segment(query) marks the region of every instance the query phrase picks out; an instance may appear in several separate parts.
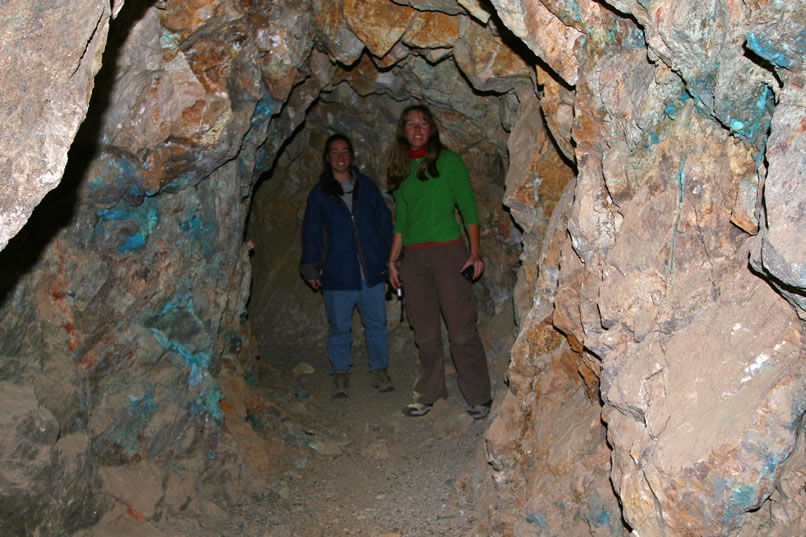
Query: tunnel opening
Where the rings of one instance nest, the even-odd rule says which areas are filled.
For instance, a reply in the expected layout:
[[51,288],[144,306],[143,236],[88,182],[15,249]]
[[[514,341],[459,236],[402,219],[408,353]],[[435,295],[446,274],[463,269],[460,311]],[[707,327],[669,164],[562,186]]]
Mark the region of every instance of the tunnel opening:
[[[374,179],[383,192],[389,207],[393,208],[392,198],[385,184],[385,157],[401,110],[414,102],[426,103],[434,112],[444,144],[458,152],[468,164],[482,221],[482,239],[487,267],[484,278],[475,285],[482,310],[482,327],[495,320],[497,337],[510,338],[515,328],[511,297],[517,270],[520,244],[519,232],[503,204],[508,157],[507,138],[517,114],[517,99],[512,92],[478,92],[469,85],[450,56],[431,63],[417,55],[399,59],[399,65],[379,70],[367,52],[351,67],[336,66],[331,81],[306,111],[304,120],[284,144],[272,167],[255,188],[245,237],[254,243],[252,296],[250,300],[250,320],[267,329],[258,332],[272,342],[288,336],[306,337],[299,329],[312,330],[313,325],[300,323],[299,319],[322,319],[321,305],[304,285],[296,270],[300,252],[299,229],[306,196],[321,174],[323,143],[330,134],[340,132],[352,138],[355,149],[355,163],[361,171]],[[268,306],[278,302],[299,311],[291,312]],[[314,333],[321,337],[323,328],[321,321]]]

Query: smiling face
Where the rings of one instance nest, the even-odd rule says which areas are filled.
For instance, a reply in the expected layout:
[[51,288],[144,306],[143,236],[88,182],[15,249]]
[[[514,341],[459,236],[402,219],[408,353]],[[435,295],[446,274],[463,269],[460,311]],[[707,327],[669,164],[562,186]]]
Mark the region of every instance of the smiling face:
[[336,139],[329,146],[327,154],[327,160],[331,167],[333,173],[335,178],[342,180],[341,177],[350,177],[348,172],[351,162],[351,152],[348,143],[342,139]]
[[418,149],[426,145],[430,136],[430,127],[423,115],[422,111],[414,109],[407,113],[405,125],[405,136],[411,149]]

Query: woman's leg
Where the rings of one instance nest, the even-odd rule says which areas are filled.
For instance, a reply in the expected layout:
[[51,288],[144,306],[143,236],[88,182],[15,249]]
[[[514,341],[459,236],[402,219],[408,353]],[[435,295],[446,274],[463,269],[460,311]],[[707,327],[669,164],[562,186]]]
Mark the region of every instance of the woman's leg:
[[370,371],[388,368],[388,353],[385,296],[383,283],[370,287],[366,287],[363,281],[357,304],[363,326],[368,351]]
[[441,334],[441,320],[436,288],[428,261],[430,248],[407,250],[401,264],[401,279],[408,318],[414,330],[415,340],[419,350],[419,360],[418,375],[414,387],[414,397],[416,403],[433,404],[437,399],[447,398],[448,394],[445,383],[444,362]]
[[434,274],[440,305],[448,330],[451,352],[457,372],[459,387],[468,405],[472,407],[488,402],[491,398],[491,390],[487,360],[477,328],[477,307],[471,284],[461,276],[460,270],[468,256],[463,242],[441,247],[442,252],[438,259],[439,265]]
[[323,297],[329,324],[328,333],[328,354],[331,364],[331,374],[340,371],[351,371],[352,363],[350,352],[352,341],[351,331],[353,310],[357,300],[359,291],[323,291]]

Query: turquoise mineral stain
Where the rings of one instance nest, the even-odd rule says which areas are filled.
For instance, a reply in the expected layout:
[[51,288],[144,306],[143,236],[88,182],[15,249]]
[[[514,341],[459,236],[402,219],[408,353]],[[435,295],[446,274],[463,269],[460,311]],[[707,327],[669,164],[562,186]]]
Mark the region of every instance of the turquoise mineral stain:
[[531,513],[526,515],[525,520],[527,522],[538,526],[544,529],[549,529],[542,514],[535,515]]
[[776,468],[784,458],[772,453],[766,452],[763,456],[764,464],[762,469],[767,477],[772,477]]
[[136,453],[139,449],[142,432],[147,425],[155,410],[152,393],[148,392],[141,396],[128,395],[129,405],[118,418],[113,426],[109,428],[107,439],[128,454]]
[[787,69],[793,69],[796,58],[802,58],[806,51],[806,30],[803,30],[795,40],[793,44],[781,42],[775,43],[765,35],[750,32],[746,36],[746,47],[760,57],[766,60],[775,66]]
[[93,233],[97,235],[104,232],[104,224],[107,222],[131,220],[135,222],[138,231],[126,237],[119,249],[119,253],[124,253],[141,248],[145,245],[149,236],[158,223],[159,219],[154,200],[148,199],[137,208],[119,208],[115,207],[108,209],[100,210],[96,212],[98,219],[93,229]]
[[181,42],[182,38],[180,34],[172,32],[163,31],[160,36],[160,45],[163,49],[172,50],[177,48]]
[[256,104],[251,122],[252,126],[259,124],[266,120],[273,112],[273,100],[269,97],[265,97]]
[[183,293],[165,304],[146,324],[156,341],[166,350],[174,353],[183,359],[182,363],[188,370],[188,386],[197,388],[200,392],[191,405],[191,414],[207,414],[217,420],[223,419],[223,413],[219,405],[221,397],[218,384],[210,374],[209,369],[213,362],[213,353],[211,341],[204,324],[197,316],[194,310],[192,296],[188,293]]
[[[583,515],[587,523],[592,529],[601,528],[607,528],[612,535],[622,535],[623,526],[620,515],[614,516],[607,510],[599,495],[595,493],[589,497],[587,508],[587,513]],[[597,536],[600,533],[596,532]]]
[[684,169],[687,160],[687,156],[684,156],[681,162],[677,173],[676,180],[678,187],[678,204],[675,218],[672,229],[672,233],[667,261],[668,270],[670,275],[674,270],[674,261],[676,240],[676,236],[678,232],[678,227],[681,216],[681,207],[683,200],[683,192],[685,180]]
[[676,105],[672,103],[668,103],[665,108],[664,112],[665,112],[666,116],[673,120],[677,118],[678,111],[679,111]]
[[731,493],[722,522],[729,525],[734,519],[753,507],[755,500],[755,487],[747,485],[736,487]]
[[646,37],[644,31],[640,28],[635,28],[630,35],[629,39],[625,40],[625,46],[631,46],[635,48],[646,48]]
[[132,395],[129,396],[130,406],[129,405],[130,410],[144,414],[149,415],[153,412],[153,393],[147,393],[140,397]]
[[178,342],[167,339],[161,331],[154,328],[150,328],[151,333],[157,341],[165,350],[173,352],[183,357],[185,361],[185,366],[189,368],[190,372],[188,381],[190,386],[197,386],[202,383],[205,377],[207,369],[212,362],[212,351],[208,350],[195,353],[191,352],[186,346]]
[[146,241],[144,237],[138,233],[128,237],[123,245],[119,250],[120,253],[124,253],[128,251],[137,249],[142,247],[145,245]]
[[196,214],[187,219],[179,223],[181,229],[185,232],[195,231],[204,229],[201,218]]
[[198,212],[195,212],[184,220],[179,222],[179,226],[182,231],[189,235],[190,239],[185,242],[185,247],[186,255],[190,256],[196,247],[201,246],[203,255],[209,259],[216,253],[213,250],[213,245],[216,233],[215,226],[211,223],[206,221]]
[[679,197],[678,201],[682,204],[683,198],[683,193],[685,181],[684,167],[686,162],[685,157],[680,164],[677,174],[677,178],[676,181],[678,185]]
[[759,135],[765,134],[769,128],[771,115],[774,108],[774,101],[773,94],[769,87],[764,84],[759,92],[758,96],[750,108],[741,111],[738,115],[745,118],[744,120],[734,117],[730,119],[728,124],[731,134],[745,138],[752,145],[756,147],[759,140]]
[[[686,91],[694,100],[695,107],[698,112],[706,116],[711,117],[711,107],[713,106],[714,100],[712,89],[714,85],[715,74],[709,74],[701,78],[697,78],[687,81],[686,86]],[[717,65],[712,68],[716,69]]]
[[575,0],[566,0],[563,7],[562,12],[561,20],[567,24],[567,19],[576,22],[582,22],[581,10],[578,4]]
[[218,402],[223,398],[218,388],[218,384],[213,380],[214,387],[211,390],[201,394],[196,398],[195,405],[196,407],[205,413],[210,415],[214,420],[219,421],[223,418],[223,412]]
[[735,133],[740,132],[744,129],[745,125],[744,122],[741,121],[737,119],[731,119],[729,123],[730,130]]
[[126,220],[135,217],[135,213],[129,209],[104,209],[106,210],[101,210],[96,213],[100,220],[96,223],[96,228],[105,220]]
[[609,525],[609,516],[607,512],[601,507],[596,507],[591,514],[591,521],[593,526],[598,526],[600,527]]

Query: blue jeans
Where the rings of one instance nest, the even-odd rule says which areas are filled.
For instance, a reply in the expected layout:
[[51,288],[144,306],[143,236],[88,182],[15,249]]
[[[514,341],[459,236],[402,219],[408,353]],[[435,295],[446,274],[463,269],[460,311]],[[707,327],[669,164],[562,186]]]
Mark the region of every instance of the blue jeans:
[[388,358],[385,293],[383,283],[370,287],[362,280],[362,290],[329,290],[323,291],[324,302],[329,323],[328,336],[328,353],[331,364],[331,373],[338,371],[350,371],[352,366],[350,350],[353,339],[351,333],[353,312],[354,308],[358,308],[363,326],[369,357],[369,367],[371,371],[388,368]]

